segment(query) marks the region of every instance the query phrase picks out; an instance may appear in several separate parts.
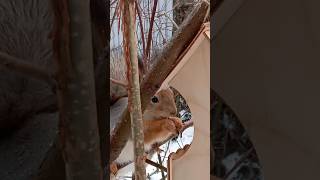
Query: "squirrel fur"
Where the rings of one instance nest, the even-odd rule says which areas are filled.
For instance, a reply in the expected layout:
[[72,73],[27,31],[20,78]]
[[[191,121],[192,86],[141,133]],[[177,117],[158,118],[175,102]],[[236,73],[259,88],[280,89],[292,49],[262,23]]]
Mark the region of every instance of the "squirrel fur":
[[[175,104],[173,91],[169,87],[164,89],[160,89],[151,99],[146,109],[143,113],[144,137],[144,143],[145,153],[151,150],[153,144],[162,142],[167,139],[171,136],[179,133],[183,126],[182,121],[176,117],[177,111],[176,104]],[[128,162],[133,161],[134,157],[133,146],[133,141],[131,137],[130,137],[125,146],[121,152],[119,156],[114,162],[113,166],[116,164],[124,164]],[[117,171],[117,176],[122,176],[126,174],[131,171],[134,171],[134,163],[132,163]],[[115,179],[115,175],[111,173],[111,179]]]

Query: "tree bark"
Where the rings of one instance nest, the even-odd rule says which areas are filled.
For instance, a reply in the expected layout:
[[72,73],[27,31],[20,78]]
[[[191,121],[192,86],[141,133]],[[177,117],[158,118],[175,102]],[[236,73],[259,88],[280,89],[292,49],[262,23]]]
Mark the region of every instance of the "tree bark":
[[214,12],[218,9],[220,5],[223,1],[224,0],[215,0],[210,4],[211,8],[211,11],[210,16],[212,16]]
[[55,58],[58,68],[58,72],[57,76],[58,80],[58,96],[60,115],[60,126],[59,131],[66,171],[66,178],[69,180],[83,180],[94,179],[98,180],[102,179],[101,161],[98,128],[94,78],[91,31],[91,25],[89,0],[80,1],[74,0],[53,0],[55,19],[54,38],[53,43]]
[[[180,27],[172,38],[170,42],[165,46],[161,54],[158,56],[156,58],[153,66],[143,80],[141,86],[141,102],[142,112],[144,111],[150,99],[156,92],[160,87],[162,83],[169,74],[178,63],[179,63],[178,58],[185,48],[194,38],[200,29],[206,17],[209,4],[203,1],[196,6],[186,20],[182,23]],[[122,114],[122,118],[119,124],[115,127],[114,131],[111,136],[111,147],[110,162],[114,161],[119,155],[121,151],[128,139],[130,130],[129,116],[128,109]]]
[[132,135],[134,143],[134,151],[135,173],[135,180],[146,180],[146,173],[144,161],[144,136],[142,116],[140,95],[139,72],[138,66],[137,51],[137,43],[135,31],[136,24],[135,21],[135,0],[124,1],[123,18],[124,50],[124,54],[127,64],[128,90],[128,95],[129,103],[128,103],[131,120],[131,127]]
[[93,55],[94,59],[95,71],[95,86],[96,94],[97,114],[99,129],[100,142],[101,160],[102,166],[104,169],[104,175],[103,179],[107,179],[109,177],[108,173],[109,168],[108,164],[109,146],[110,142],[108,137],[109,125],[110,124],[107,120],[109,117],[108,109],[109,95],[107,90],[109,63],[109,51],[110,29],[109,24],[107,20],[109,17],[109,12],[107,9],[109,1],[105,0],[91,0],[90,3],[91,10],[92,28]]

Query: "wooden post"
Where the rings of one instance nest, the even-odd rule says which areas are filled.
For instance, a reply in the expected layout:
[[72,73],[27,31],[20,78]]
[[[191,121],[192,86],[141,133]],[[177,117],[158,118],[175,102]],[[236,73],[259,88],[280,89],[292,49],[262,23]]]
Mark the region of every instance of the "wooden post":
[[138,67],[137,50],[137,43],[135,31],[136,26],[135,21],[136,16],[135,13],[135,0],[125,0],[124,3],[123,16],[122,14],[123,20],[124,48],[124,53],[127,66],[128,90],[129,103],[128,104],[130,114],[131,122],[131,127],[132,135],[134,143],[134,151],[135,173],[135,180],[146,180],[146,173],[144,161],[144,136],[141,106],[140,94],[139,71]]
[[66,175],[66,180],[102,180],[102,174],[99,133],[97,118],[94,75],[91,30],[91,22],[89,0],[77,1],[79,0],[52,0],[54,9],[55,21],[53,36],[53,43],[55,59],[58,69],[57,76],[58,86],[57,91],[59,104],[60,120],[60,124],[59,131],[63,155],[65,163]]

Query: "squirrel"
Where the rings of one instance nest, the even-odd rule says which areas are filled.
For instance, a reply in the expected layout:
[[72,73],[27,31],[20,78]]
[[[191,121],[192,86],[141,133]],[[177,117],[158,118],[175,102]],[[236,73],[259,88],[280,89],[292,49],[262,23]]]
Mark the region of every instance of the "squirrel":
[[[177,111],[173,92],[168,86],[167,88],[161,89],[152,97],[143,114],[144,138],[144,148],[146,153],[151,150],[153,145],[167,140],[170,136],[174,135],[178,135],[183,127],[183,124],[180,118],[176,117]],[[120,176],[124,175],[129,172],[134,170],[134,164],[132,163],[123,168],[118,170],[117,165],[125,164],[134,161],[133,142],[132,137],[130,137],[125,146],[122,150],[119,156],[110,166],[111,176],[110,180],[115,178],[116,174]]]
[[[176,117],[177,113],[177,110],[174,93],[170,87],[166,86],[161,89],[150,99],[149,103],[143,113],[144,139],[144,148],[146,153],[151,150],[153,145],[167,140],[170,136],[179,134],[183,127],[182,119]],[[133,171],[134,171],[134,162],[120,169],[117,168],[117,166],[122,164],[126,164],[134,160],[134,154],[133,150],[134,146],[133,142],[132,137],[130,137],[116,160],[110,164],[110,179],[115,179],[116,176],[121,176]],[[111,59],[110,66],[110,74],[111,78],[121,81],[125,84],[126,82],[126,65],[123,58],[118,59]],[[127,97],[127,89],[122,85],[115,83],[110,80],[110,93],[111,105],[116,105],[117,102],[124,101],[122,99]],[[144,69],[142,59],[138,56],[140,81],[141,81],[144,73]]]

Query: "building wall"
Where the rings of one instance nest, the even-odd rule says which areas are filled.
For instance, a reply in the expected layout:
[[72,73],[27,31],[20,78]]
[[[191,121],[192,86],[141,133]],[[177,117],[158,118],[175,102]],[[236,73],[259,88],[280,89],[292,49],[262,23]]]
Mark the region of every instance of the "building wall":
[[[256,149],[263,168],[264,175],[266,180],[283,180],[320,179],[319,168],[319,162],[320,144],[318,139],[320,135],[319,126],[320,117],[319,113],[320,91],[320,25],[319,21],[320,13],[320,2],[315,0],[270,0],[266,1],[260,0],[246,0],[220,31],[213,40],[213,65],[211,69],[213,73],[211,80],[214,88],[226,101],[237,114],[249,133]],[[214,19],[218,22],[222,19]]]

